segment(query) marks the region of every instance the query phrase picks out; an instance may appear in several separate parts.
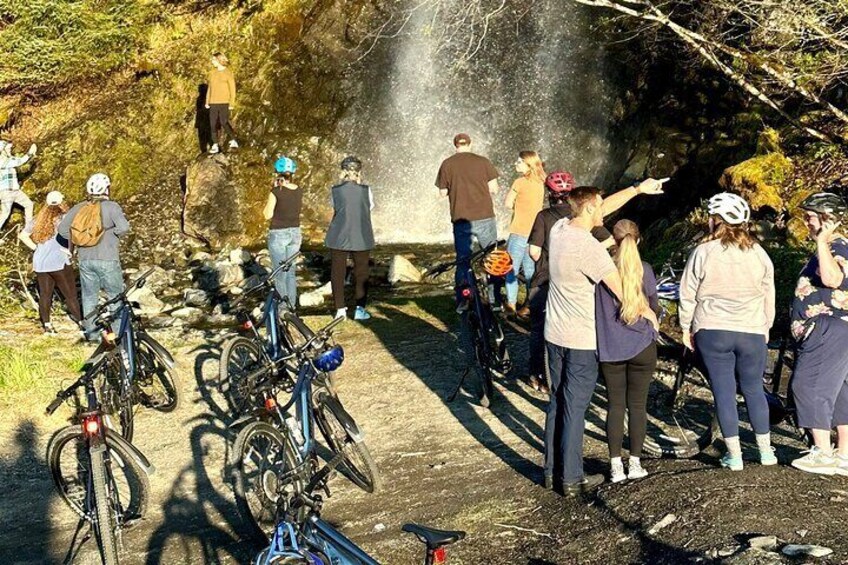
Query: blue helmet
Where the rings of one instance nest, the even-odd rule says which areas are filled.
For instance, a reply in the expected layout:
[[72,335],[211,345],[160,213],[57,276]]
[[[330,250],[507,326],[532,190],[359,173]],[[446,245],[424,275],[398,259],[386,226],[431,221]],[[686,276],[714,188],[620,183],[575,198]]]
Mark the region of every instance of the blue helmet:
[[297,169],[297,164],[294,160],[284,156],[279,156],[274,165],[275,171],[279,174],[287,173],[294,174]]
[[321,372],[331,372],[339,368],[343,362],[345,357],[343,348],[339,345],[334,345],[336,346],[326,348],[317,358],[315,361],[315,365]]

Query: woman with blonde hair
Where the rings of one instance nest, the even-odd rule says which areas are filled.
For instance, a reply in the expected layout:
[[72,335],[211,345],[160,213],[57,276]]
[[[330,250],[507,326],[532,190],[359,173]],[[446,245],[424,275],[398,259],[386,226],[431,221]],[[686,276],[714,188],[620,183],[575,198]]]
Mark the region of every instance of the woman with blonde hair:
[[[649,387],[657,364],[657,329],[651,320],[657,319],[651,314],[659,311],[655,276],[650,265],[642,261],[638,248],[640,233],[638,226],[632,221],[624,219],[617,222],[613,229],[613,238],[617,246],[614,261],[620,274],[622,295],[620,302],[604,284],[596,287],[596,319],[598,355],[608,394],[607,438],[611,464],[611,482],[641,478],[647,475],[640,462],[647,426],[647,400]],[[628,413],[628,433],[630,441],[629,469],[626,475],[621,455],[624,432],[625,408]]]
[[[507,243],[507,250],[513,261],[513,271],[506,276],[507,301],[506,310],[511,313],[516,311],[519,290],[518,275],[523,271],[528,295],[531,280],[535,271],[535,264],[528,252],[528,239],[537,215],[543,208],[546,175],[542,161],[536,151],[521,151],[515,165],[515,169],[521,176],[515,180],[506,198],[505,205],[507,209],[512,211],[512,219],[509,229],[510,233]],[[529,316],[529,306],[525,305],[518,313],[522,317]]]
[[736,396],[738,379],[759,450],[759,457],[761,465],[776,465],[777,460],[771,447],[768,404],[762,384],[762,376],[766,365],[768,335],[774,320],[775,310],[774,270],[770,258],[749,232],[750,208],[744,199],[733,193],[720,193],[709,199],[708,208],[711,236],[692,252],[683,273],[680,288],[679,317],[685,346],[698,351],[706,367],[714,398],[719,424],[728,451],[720,461],[722,467],[735,471],[743,470]]
[[57,226],[67,212],[69,207],[60,192],[52,191],[47,195],[46,204],[39,212],[34,220],[20,233],[19,238],[27,247],[34,251],[33,260],[33,269],[36,274],[39,291],[39,315],[45,333],[56,333],[50,318],[53,299],[54,289],[58,288],[65,300],[70,317],[78,324],[82,317],[76,286],[76,278],[71,265],[69,250],[57,241]]

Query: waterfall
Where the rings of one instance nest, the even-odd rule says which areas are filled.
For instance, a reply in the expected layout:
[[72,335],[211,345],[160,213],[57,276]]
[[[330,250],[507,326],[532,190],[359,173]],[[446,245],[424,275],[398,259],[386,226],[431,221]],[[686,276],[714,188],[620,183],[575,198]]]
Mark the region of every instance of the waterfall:
[[473,137],[472,151],[489,157],[500,172],[501,191],[496,200],[496,213],[502,230],[510,219],[501,204],[515,176],[513,165],[520,150],[539,150],[549,170],[567,169],[582,183],[602,182],[610,149],[608,133],[613,96],[605,77],[603,47],[590,39],[584,11],[566,0],[537,3],[523,18],[515,14],[500,14],[497,27],[490,30],[481,48],[469,61],[459,59],[468,39],[458,35],[446,46],[434,29],[452,15],[421,9],[413,12],[402,33],[394,38],[381,39],[358,70],[359,92],[340,127],[339,138],[347,141],[345,149],[363,158],[365,182],[373,187],[376,204],[373,217],[378,242],[440,242],[452,240],[447,201],[433,185],[441,161],[453,153],[452,137],[462,131]]

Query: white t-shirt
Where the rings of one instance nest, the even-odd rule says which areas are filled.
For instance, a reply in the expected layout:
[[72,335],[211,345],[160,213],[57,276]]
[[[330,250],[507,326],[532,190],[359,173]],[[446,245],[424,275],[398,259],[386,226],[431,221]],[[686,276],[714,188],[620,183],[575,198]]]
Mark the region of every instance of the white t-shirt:
[[[36,248],[33,255],[33,270],[37,273],[44,273],[55,272],[63,270],[65,266],[70,264],[70,255],[65,248],[60,245],[54,234],[54,237],[42,243],[36,244]],[[33,224],[32,222],[22,231],[31,236],[33,228]]]

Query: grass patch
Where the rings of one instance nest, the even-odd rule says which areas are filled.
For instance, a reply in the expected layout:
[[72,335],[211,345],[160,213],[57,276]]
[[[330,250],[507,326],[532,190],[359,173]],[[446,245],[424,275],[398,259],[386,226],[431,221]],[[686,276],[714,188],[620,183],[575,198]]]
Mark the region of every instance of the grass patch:
[[55,338],[38,337],[23,343],[0,343],[0,406],[6,407],[23,405],[36,410],[42,409],[41,402],[46,405],[64,383],[77,373],[88,355],[87,350]]

